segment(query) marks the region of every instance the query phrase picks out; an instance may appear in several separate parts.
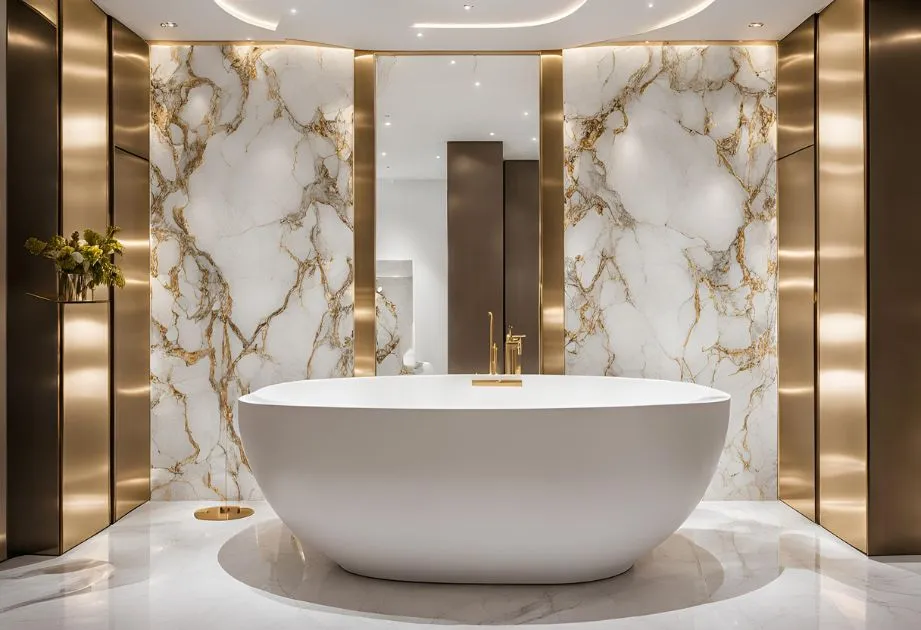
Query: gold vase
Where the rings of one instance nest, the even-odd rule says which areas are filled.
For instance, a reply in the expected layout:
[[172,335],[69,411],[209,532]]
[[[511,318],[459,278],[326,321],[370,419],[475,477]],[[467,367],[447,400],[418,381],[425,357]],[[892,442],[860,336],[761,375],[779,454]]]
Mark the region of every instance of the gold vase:
[[93,292],[90,287],[89,276],[82,274],[59,272],[58,277],[58,297],[61,302],[80,302],[91,301],[93,298]]

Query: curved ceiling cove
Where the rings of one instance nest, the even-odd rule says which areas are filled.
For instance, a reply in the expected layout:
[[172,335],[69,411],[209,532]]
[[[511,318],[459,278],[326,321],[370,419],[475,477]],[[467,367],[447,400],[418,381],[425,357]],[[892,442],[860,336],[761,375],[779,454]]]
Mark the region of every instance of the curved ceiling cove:
[[484,22],[480,21],[468,22],[422,22],[413,24],[413,28],[428,29],[488,29],[511,28],[526,28],[546,25],[560,21],[574,14],[586,4],[589,0],[576,0],[560,11],[532,19],[525,19],[517,21],[506,21]]
[[[388,51],[529,51],[564,49],[605,42],[780,40],[810,15],[826,7],[831,0],[211,0],[94,0],[100,7],[149,41],[181,42],[288,41],[311,42],[359,50]],[[762,28],[748,28],[751,23],[764,23]],[[174,28],[162,28],[160,24],[176,23]]]
[[214,3],[224,11],[235,18],[249,25],[272,31],[276,31],[281,20],[258,16],[257,12],[260,4],[265,4],[255,0],[214,0]]

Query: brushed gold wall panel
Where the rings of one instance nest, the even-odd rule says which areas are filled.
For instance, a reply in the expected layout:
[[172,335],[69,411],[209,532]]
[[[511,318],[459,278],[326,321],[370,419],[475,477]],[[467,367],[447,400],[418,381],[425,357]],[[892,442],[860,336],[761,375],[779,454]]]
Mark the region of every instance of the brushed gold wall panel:
[[[107,304],[65,306],[63,315],[62,370],[62,542],[65,551],[107,526],[111,519],[110,496],[109,314]],[[104,230],[109,221],[109,46],[108,17],[89,0],[62,0],[60,5],[61,57],[61,112],[62,228],[65,233],[86,228]],[[109,291],[97,289],[96,298],[105,298]]]
[[150,143],[150,94],[151,86],[149,62],[149,48],[146,42],[115,19],[111,21],[112,71],[112,113],[113,139],[115,146],[145,159],[149,159]]
[[61,0],[61,88],[62,226],[65,233],[78,229],[89,228],[103,230],[108,223],[109,153],[108,111],[109,107],[108,76],[109,53],[107,16],[89,0]]
[[541,130],[540,141],[541,163],[541,302],[540,358],[542,374],[560,375],[565,373],[564,256],[564,129],[563,60],[562,51],[549,51],[541,53]]
[[109,305],[105,303],[69,304],[62,306],[62,415],[63,419],[62,460],[62,553],[67,551],[108,526],[110,521],[109,328]]
[[815,314],[816,208],[815,147],[810,147],[778,161],[779,196],[779,425],[779,495],[782,500],[811,520],[816,521],[816,461]]
[[865,0],[836,0],[819,17],[818,54],[818,161],[819,167],[818,262],[818,382],[819,508],[821,525],[863,552],[868,550],[867,424],[867,261],[866,238],[866,85]]
[[816,35],[816,17],[812,16],[780,42],[778,48],[778,157],[783,158],[815,144],[815,99],[816,63],[815,55]]
[[373,53],[356,51],[354,71],[354,158],[353,162],[354,194],[354,266],[355,270],[354,307],[354,375],[358,377],[375,376],[377,367],[376,356],[376,184],[376,136],[375,121],[376,99],[376,59]]
[[22,1],[44,17],[55,26],[58,22],[58,0],[24,0]]
[[113,445],[114,515],[116,520],[150,499],[150,358],[148,353],[150,313],[150,233],[149,229],[150,167],[149,162],[115,148],[114,157],[114,222],[122,228],[121,238],[127,248],[120,262],[126,277],[126,287],[113,294],[113,373],[114,392]]
[[869,413],[870,553],[874,555],[900,555],[921,554],[921,371],[921,357],[916,349],[921,325],[921,276],[918,272],[918,235],[921,231],[921,214],[918,209],[916,148],[921,144],[921,120],[918,115],[921,86],[916,79],[921,51],[921,3],[916,0],[882,0],[869,3],[868,34],[870,55],[868,65],[868,188],[869,200],[868,225],[870,334],[869,339]]

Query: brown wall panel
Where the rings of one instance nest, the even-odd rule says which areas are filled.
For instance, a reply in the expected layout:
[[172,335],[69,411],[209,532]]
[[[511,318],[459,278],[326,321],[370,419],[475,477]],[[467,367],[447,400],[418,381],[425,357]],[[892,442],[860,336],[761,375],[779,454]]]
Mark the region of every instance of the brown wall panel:
[[[6,255],[0,252],[0,563],[7,558],[7,433],[6,408],[7,404],[6,371],[6,339],[7,313]],[[6,37],[0,37],[0,244],[7,244],[7,199],[6,128],[7,124],[6,113]],[[0,0],[0,24],[7,25],[7,15],[6,4]]]
[[816,457],[815,318],[816,208],[815,149],[810,147],[778,161],[779,196],[779,424],[779,497],[811,520],[816,521]]
[[502,325],[504,314],[503,146],[501,142],[448,142],[448,189],[448,360],[449,374],[487,373],[488,369],[488,311],[494,312],[496,325],[496,341],[499,347],[499,370],[503,362]]
[[921,121],[916,110],[921,99],[921,86],[916,79],[921,52],[921,4],[916,0],[870,0],[869,5],[868,120],[869,266],[869,389],[869,412],[870,554],[877,555],[921,554],[921,369],[921,357],[916,349],[921,327],[921,279],[917,257],[917,240],[921,230],[921,213],[918,205],[916,148],[921,142]]
[[126,248],[121,264],[126,276],[126,287],[113,294],[113,443],[114,515],[117,520],[150,498],[150,358],[145,350],[149,348],[150,298],[149,162],[116,148],[114,155],[114,223],[122,228],[121,238]]
[[818,163],[819,167],[818,262],[818,382],[819,508],[821,525],[865,553],[868,547],[867,518],[867,293],[865,125],[866,97],[865,62],[865,6],[863,0],[836,0],[819,17],[818,54]]
[[526,374],[538,374],[540,369],[539,329],[540,325],[540,163],[536,160],[518,160],[504,162],[505,176],[505,323],[514,327],[516,334],[525,334],[522,372]]
[[[109,341],[109,313],[107,304],[66,306],[63,317],[62,402],[62,537],[65,550],[108,526],[111,516],[110,472]],[[65,233],[86,228],[104,230],[109,221],[109,40],[108,17],[89,0],[62,0],[60,7],[61,49],[61,142],[62,226]],[[109,291],[97,289],[96,298],[106,298]]]
[[7,373],[7,389],[18,393],[8,403],[8,469],[14,473],[8,479],[8,538],[10,555],[58,552],[60,541],[59,489],[60,467],[58,419],[59,380],[58,309],[54,303],[27,296],[29,292],[52,297],[56,292],[56,278],[52,263],[31,257],[22,246],[29,236],[46,238],[59,231],[59,136],[57,31],[52,24],[23,3],[16,0],[7,3],[8,17],[7,83],[8,151],[15,158],[8,162],[8,218],[5,256],[8,267],[8,288],[7,353],[18,368]]
[[149,48],[146,42],[116,20],[112,20],[111,34],[112,58],[112,121],[114,146],[143,158],[149,159],[150,137],[150,87]]
[[816,41],[816,16],[812,16],[778,44],[778,157],[783,158],[815,144],[815,101],[816,63],[815,51]]
[[563,60],[561,51],[548,51],[541,54],[541,133],[540,137],[541,165],[541,373],[561,375],[565,373],[564,336],[565,316],[564,301],[565,297],[564,276],[564,123]]

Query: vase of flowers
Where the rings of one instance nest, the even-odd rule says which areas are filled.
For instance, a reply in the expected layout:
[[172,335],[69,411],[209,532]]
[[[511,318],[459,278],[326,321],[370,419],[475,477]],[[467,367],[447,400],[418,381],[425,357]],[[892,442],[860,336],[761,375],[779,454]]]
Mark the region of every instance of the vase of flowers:
[[75,302],[92,300],[94,289],[100,285],[124,288],[125,279],[122,271],[114,261],[114,255],[123,255],[124,245],[114,237],[120,230],[115,226],[109,226],[104,234],[87,229],[83,232],[82,239],[79,232],[73,232],[69,238],[57,235],[45,242],[35,238],[28,239],[25,246],[30,253],[54,261],[58,276],[58,301]]

